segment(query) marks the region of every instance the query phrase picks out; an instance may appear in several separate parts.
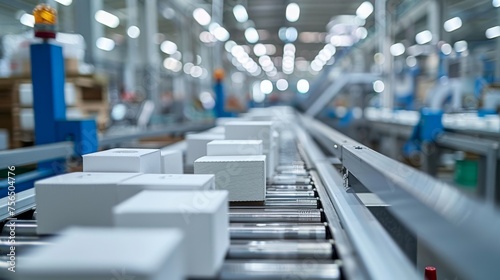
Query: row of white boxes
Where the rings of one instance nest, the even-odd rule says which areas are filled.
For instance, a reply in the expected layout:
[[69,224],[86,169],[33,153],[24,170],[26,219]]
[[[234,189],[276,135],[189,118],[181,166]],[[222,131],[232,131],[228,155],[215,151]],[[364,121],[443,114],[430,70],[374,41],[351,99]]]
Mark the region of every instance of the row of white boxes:
[[[38,248],[26,255],[18,274],[23,279],[105,279],[134,277],[134,279],[175,279],[215,277],[222,264],[229,245],[229,234],[228,201],[252,200],[261,201],[265,198],[266,177],[266,157],[274,157],[272,133],[260,134],[255,129],[255,124],[272,132],[273,123],[255,123],[251,133],[252,121],[241,124],[232,122],[224,126],[224,130],[231,126],[240,125],[244,128],[237,133],[245,131],[241,140],[218,140],[205,144],[205,152],[194,162],[195,174],[165,174],[163,173],[182,173],[182,155],[180,151],[162,153],[158,150],[144,149],[113,149],[84,156],[84,172],[65,174],[36,182],[37,228],[39,234],[59,234],[52,240],[54,244]],[[193,147],[188,138],[188,154]],[[260,140],[246,140],[256,138],[250,135],[259,135]],[[220,135],[222,128],[213,129]],[[267,148],[262,143],[265,136]]]
[[41,235],[58,234],[51,240],[54,244],[37,248],[26,255],[17,275],[24,279],[111,279],[123,277],[133,277],[137,279],[184,279],[188,277],[206,278],[215,276],[222,265],[229,243],[228,192],[215,190],[215,175],[206,174],[163,174],[162,170],[172,170],[177,168],[180,151],[161,152],[154,149],[112,149],[83,156],[84,171],[65,174],[38,181],[35,185],[37,212],[37,232]]
[[253,121],[247,118],[234,119],[224,120],[221,125],[205,133],[191,134],[186,136],[187,148],[187,165],[193,165],[195,174],[215,174],[218,188],[229,190],[229,201],[264,201],[265,194],[266,179],[272,180],[277,161],[279,135],[274,121]]

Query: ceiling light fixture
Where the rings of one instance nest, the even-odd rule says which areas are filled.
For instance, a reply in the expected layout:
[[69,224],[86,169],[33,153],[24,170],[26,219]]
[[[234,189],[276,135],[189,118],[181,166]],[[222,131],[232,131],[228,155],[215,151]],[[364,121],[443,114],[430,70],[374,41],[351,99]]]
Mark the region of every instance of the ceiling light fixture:
[[259,38],[259,37],[258,33],[254,27],[250,27],[246,29],[244,34],[246,39],[249,43],[254,43],[258,42]]
[[119,26],[120,21],[118,17],[110,13],[103,10],[98,10],[95,14],[94,19],[98,22],[111,28],[115,28]]
[[233,8],[233,13],[235,18],[238,22],[243,23],[247,21],[248,19],[248,14],[244,6],[243,6],[239,4]]
[[460,17],[455,17],[445,21],[443,26],[445,31],[450,32],[454,31],[458,29],[462,26],[462,21]]
[[300,15],[300,8],[298,4],[294,3],[291,3],[287,5],[286,10],[286,19],[290,22],[295,22],[299,19]]
[[203,26],[207,26],[211,21],[211,17],[208,13],[207,11],[202,8],[198,8],[193,11],[193,16],[196,21],[201,25]]
[[370,2],[366,1],[360,5],[356,11],[356,13],[357,17],[364,20],[368,18],[373,12],[374,8],[372,4]]

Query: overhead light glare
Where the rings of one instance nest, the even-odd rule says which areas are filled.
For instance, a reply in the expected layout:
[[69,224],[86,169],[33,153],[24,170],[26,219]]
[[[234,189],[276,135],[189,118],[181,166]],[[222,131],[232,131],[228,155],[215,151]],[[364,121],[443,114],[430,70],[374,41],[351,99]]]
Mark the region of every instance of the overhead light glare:
[[423,31],[418,33],[415,38],[416,42],[421,45],[426,44],[430,42],[431,42],[433,37],[431,32],[429,30],[425,30]]
[[500,26],[493,26],[495,27],[488,28],[485,33],[486,37],[489,39],[491,39],[496,38],[500,36]]
[[308,92],[309,90],[309,83],[308,81],[304,79],[300,79],[297,83],[297,89],[299,93],[304,94]]
[[243,23],[247,21],[248,19],[248,14],[244,6],[243,6],[239,4],[233,8],[233,13],[235,18],[238,22]]
[[390,53],[394,56],[396,57],[401,55],[405,53],[405,46],[401,43],[396,43],[390,47]]
[[94,19],[98,22],[111,28],[115,28],[119,26],[120,21],[118,17],[110,13],[103,10],[98,10],[95,14]]
[[198,8],[193,11],[193,16],[196,21],[201,25],[203,26],[207,26],[211,21],[211,17],[208,13],[207,11],[202,8]]
[[130,26],[127,30],[127,34],[130,38],[134,38],[134,39],[139,37],[140,33],[140,29],[136,26]]
[[24,13],[20,18],[20,23],[26,26],[30,27],[34,27],[35,20],[33,15],[26,13]]
[[115,42],[111,39],[105,37],[101,37],[97,39],[96,43],[96,47],[100,49],[105,51],[109,51],[113,50],[115,46]]
[[372,14],[374,9],[373,5],[369,1],[365,1],[360,5],[356,11],[356,16],[361,19],[365,20],[366,19]]
[[244,34],[246,39],[249,43],[257,43],[259,39],[259,37],[258,33],[256,29],[252,27],[250,27],[246,29]]
[[455,17],[445,21],[443,26],[445,31],[450,32],[454,31],[462,27],[462,21],[460,17]]
[[286,19],[290,22],[295,22],[299,19],[300,15],[300,8],[298,4],[294,3],[291,3],[287,5],[286,12]]

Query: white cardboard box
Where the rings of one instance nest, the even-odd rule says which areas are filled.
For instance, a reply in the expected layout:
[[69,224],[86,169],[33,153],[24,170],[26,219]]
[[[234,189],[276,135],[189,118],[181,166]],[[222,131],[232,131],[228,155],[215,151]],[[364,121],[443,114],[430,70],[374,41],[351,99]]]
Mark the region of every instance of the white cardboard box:
[[246,118],[245,119],[244,114],[240,114],[240,116],[238,117],[220,117],[216,119],[216,125],[219,126],[223,126],[228,123],[236,121],[243,121],[250,120]]
[[133,196],[143,190],[160,190],[164,191],[177,190],[215,190],[215,175],[170,174],[110,173],[77,173],[65,174],[39,181],[35,184],[37,211],[38,234],[52,234],[70,226],[112,226],[112,207]]
[[176,280],[185,279],[185,245],[182,232],[177,229],[147,229],[83,228],[72,228],[62,232],[60,236],[53,238],[51,245],[38,246],[23,256],[22,264],[13,275],[15,279],[32,280],[99,280],[122,279],[147,280],[169,279]]
[[271,146],[272,137],[273,129],[273,122],[267,121],[236,121],[225,124],[225,140],[263,140],[263,151],[269,151]]
[[262,155],[263,151],[262,140],[216,140],[208,143],[207,146],[207,156],[226,156],[249,155]]
[[[24,83],[19,85],[19,103],[24,107],[32,107],[33,105],[33,95],[32,84],[30,83]],[[66,106],[75,106],[76,104],[76,91],[75,87],[73,83],[65,83],[64,97]]]
[[224,135],[225,134],[225,130],[224,126],[218,126],[214,127],[206,131],[205,133],[210,134],[220,134]]
[[275,154],[272,150],[274,145],[273,144],[273,138],[274,126],[273,122],[269,121],[238,121],[225,124],[225,134],[226,140],[263,140],[263,153],[266,157],[267,178],[271,179],[274,174],[275,160]]
[[199,134],[190,134],[186,135],[186,141],[187,145],[186,154],[186,163],[191,166],[193,165],[194,161],[201,157],[206,156],[207,152],[207,144],[214,140],[224,140],[225,136],[221,134],[215,134],[201,133]]
[[138,173],[95,173],[77,172],[75,173],[69,173],[41,180],[35,183],[35,197],[37,209],[37,232],[40,234],[53,234],[65,228],[72,226],[112,226],[112,207],[119,203],[117,192],[118,184],[126,180],[139,175]]
[[123,201],[131,197],[144,190],[179,191],[210,191],[215,190],[215,176],[210,174],[142,174],[124,181],[119,184],[118,193],[118,197],[119,201]]
[[181,150],[164,150],[166,151],[161,151],[161,166],[162,170],[161,170],[163,174],[183,174],[183,154]]
[[264,201],[266,191],[266,156],[260,155],[255,155],[251,156],[205,156],[195,161],[194,170],[194,174],[214,174],[216,189],[225,190],[229,190],[229,201]]
[[189,277],[211,278],[216,276],[224,260],[229,244],[229,238],[228,195],[227,191],[196,191],[192,192],[174,191],[170,192],[152,191],[144,191],[125,201],[114,208],[115,225],[121,227],[153,227],[157,228],[170,227],[180,228],[184,233],[187,255],[186,259],[188,264],[187,273]]
[[129,149],[117,148],[89,154],[83,155],[83,172],[121,172],[154,173],[161,173],[161,157],[160,150],[156,149]]

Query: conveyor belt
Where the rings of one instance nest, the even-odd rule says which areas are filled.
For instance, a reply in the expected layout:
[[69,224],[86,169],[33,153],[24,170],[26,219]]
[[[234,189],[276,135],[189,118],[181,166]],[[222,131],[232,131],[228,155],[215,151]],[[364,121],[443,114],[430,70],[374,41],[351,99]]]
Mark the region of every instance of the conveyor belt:
[[334,244],[326,225],[327,220],[321,208],[321,204],[313,182],[305,165],[299,154],[295,140],[290,138],[286,139],[282,139],[280,144],[279,165],[276,169],[276,176],[268,182],[265,205],[247,206],[230,206],[231,236],[231,245],[221,272],[220,279],[340,279],[340,269],[335,260],[336,256]]
[[[334,243],[328,230],[327,220],[321,207],[321,199],[316,191],[314,184],[304,163],[299,154],[294,138],[281,139],[279,162],[274,178],[267,183],[266,202],[253,205],[237,205],[231,206],[229,211],[231,244],[218,279],[340,279],[341,271],[337,259]],[[16,246],[20,253],[33,246],[48,245],[46,240],[36,235],[36,215],[33,215],[33,220],[16,220]],[[9,249],[7,240],[10,230],[6,224],[0,238],[0,253]]]

